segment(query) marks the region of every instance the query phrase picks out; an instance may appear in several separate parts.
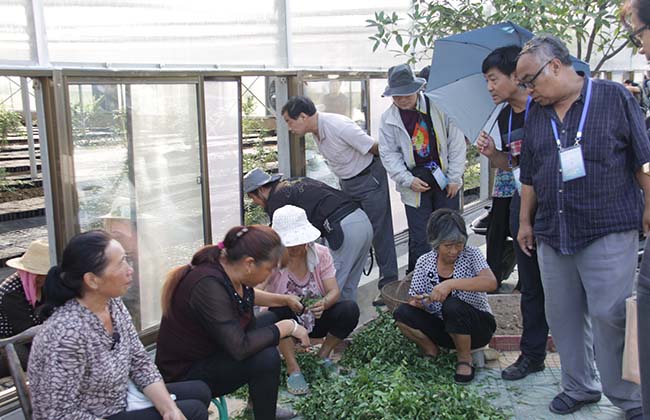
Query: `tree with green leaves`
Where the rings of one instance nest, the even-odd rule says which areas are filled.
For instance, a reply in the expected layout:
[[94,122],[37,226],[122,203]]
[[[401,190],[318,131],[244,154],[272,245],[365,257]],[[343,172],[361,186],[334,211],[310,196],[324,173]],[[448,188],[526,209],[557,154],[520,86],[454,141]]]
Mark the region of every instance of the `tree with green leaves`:
[[401,17],[396,13],[389,11],[380,11],[375,13],[374,19],[367,20],[368,26],[376,28],[376,33],[369,38],[374,41],[373,52],[381,46],[392,49],[398,55],[406,57],[411,64],[431,57],[434,41],[438,38],[509,20],[538,34],[547,33],[557,36],[564,40],[577,58],[587,62],[597,58],[597,64],[592,67],[592,71],[598,71],[606,61],[612,58],[629,44],[626,38],[627,30],[619,18],[620,0],[581,0],[485,0],[414,0],[406,19]]

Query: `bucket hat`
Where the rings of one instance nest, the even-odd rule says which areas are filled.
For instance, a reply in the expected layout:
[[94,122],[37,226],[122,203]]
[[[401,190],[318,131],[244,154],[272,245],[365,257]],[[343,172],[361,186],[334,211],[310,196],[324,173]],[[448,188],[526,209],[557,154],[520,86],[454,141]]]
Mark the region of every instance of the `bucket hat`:
[[281,179],[283,175],[281,174],[270,175],[258,168],[255,168],[246,174],[243,179],[243,185],[244,193],[249,193],[256,190],[261,187],[267,184]]
[[44,240],[36,240],[31,242],[26,252],[20,257],[11,259],[6,262],[6,265],[12,268],[39,275],[47,275],[50,268],[50,259],[48,243]]
[[273,212],[272,228],[277,232],[281,239],[284,246],[289,247],[313,242],[321,236],[320,231],[311,224],[308,220],[304,209],[291,205],[286,205]]
[[388,84],[382,96],[406,96],[411,95],[417,92],[425,85],[426,81],[425,79],[419,77],[415,77],[411,68],[406,64],[401,64],[388,69]]

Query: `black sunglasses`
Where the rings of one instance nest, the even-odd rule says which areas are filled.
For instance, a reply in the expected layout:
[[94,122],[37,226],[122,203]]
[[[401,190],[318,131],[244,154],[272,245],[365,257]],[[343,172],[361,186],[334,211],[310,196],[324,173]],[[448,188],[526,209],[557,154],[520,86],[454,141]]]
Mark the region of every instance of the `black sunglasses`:
[[629,42],[637,48],[641,48],[643,45],[641,39],[639,39],[639,35],[648,28],[648,25],[644,25],[632,33],[628,34],[628,38]]

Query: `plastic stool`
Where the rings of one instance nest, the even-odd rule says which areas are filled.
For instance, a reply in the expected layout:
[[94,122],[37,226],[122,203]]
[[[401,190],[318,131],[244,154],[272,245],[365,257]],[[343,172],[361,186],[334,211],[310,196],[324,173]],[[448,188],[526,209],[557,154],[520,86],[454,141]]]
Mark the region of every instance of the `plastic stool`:
[[219,415],[219,419],[222,420],[228,420],[228,410],[226,400],[224,396],[220,396],[212,399],[212,403],[217,407]]

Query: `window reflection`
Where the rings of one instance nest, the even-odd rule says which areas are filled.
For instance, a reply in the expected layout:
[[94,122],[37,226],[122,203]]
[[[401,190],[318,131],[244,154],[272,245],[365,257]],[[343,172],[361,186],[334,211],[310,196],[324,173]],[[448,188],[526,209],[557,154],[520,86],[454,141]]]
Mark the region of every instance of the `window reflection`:
[[123,245],[134,268],[134,285],[124,298],[138,328],[142,329],[158,324],[160,317],[160,288],[168,270],[174,266],[185,263],[203,243],[203,229],[196,86],[192,84],[82,84],[69,86],[74,150],[75,181],[79,202],[78,217],[81,231],[104,227]]

